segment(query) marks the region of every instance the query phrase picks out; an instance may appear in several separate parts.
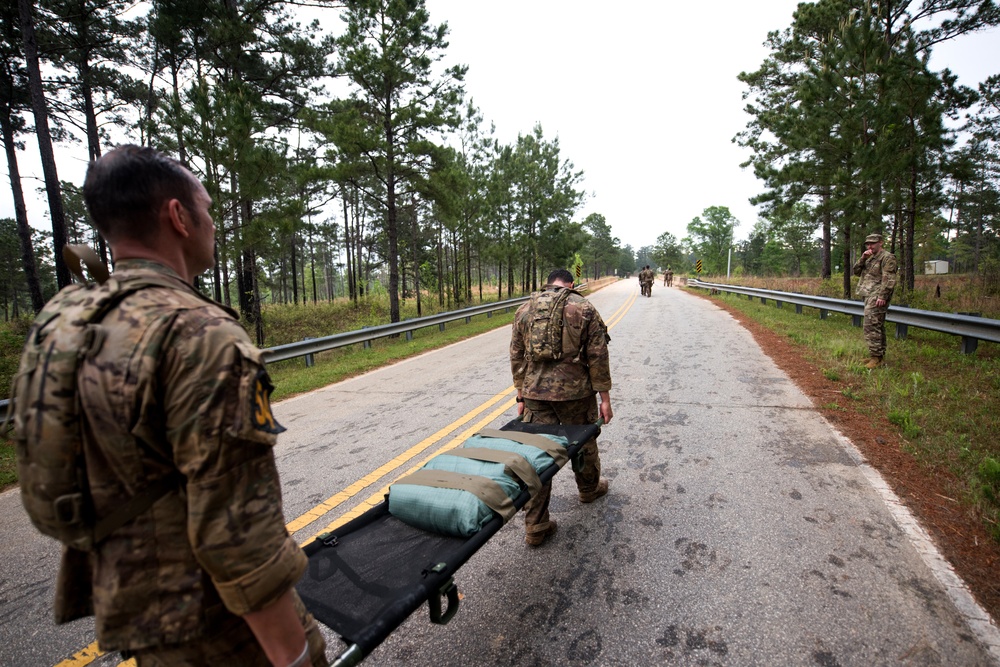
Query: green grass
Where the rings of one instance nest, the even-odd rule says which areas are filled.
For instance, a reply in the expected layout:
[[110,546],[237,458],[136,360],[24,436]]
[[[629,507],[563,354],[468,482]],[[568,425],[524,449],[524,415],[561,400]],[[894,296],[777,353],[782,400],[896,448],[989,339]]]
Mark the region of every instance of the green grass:
[[[895,340],[895,325],[887,323],[888,347],[885,367],[869,371],[864,365],[867,355],[860,327],[853,327],[850,316],[831,314],[823,321],[815,309],[805,308],[800,316],[789,308],[780,309],[735,295],[713,296],[786,337],[802,348],[827,379],[840,383],[840,392],[852,400],[853,408],[863,414],[885,417],[904,439],[908,450],[929,474],[942,473],[957,487],[949,490],[968,509],[976,513],[1000,542],[1000,414],[1000,345],[981,341],[975,354],[963,355],[960,351],[960,337],[910,327],[907,339]],[[769,288],[783,290],[779,284]],[[955,302],[967,302],[956,296]]]

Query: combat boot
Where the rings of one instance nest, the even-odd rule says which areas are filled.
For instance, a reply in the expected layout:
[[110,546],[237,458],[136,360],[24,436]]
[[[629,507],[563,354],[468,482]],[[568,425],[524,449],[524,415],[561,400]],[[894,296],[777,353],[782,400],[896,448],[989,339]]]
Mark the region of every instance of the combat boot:
[[879,356],[872,356],[869,360],[865,365],[865,368],[870,369],[874,369],[883,365],[884,365],[883,357]]
[[593,491],[587,492],[580,492],[579,495],[580,502],[585,503],[590,503],[602,497],[608,493],[609,483],[607,479],[601,478],[597,486]]
[[528,529],[530,532],[526,532],[525,543],[530,546],[539,546],[545,542],[548,538],[555,533],[557,529],[556,520],[550,519],[547,526],[541,530],[534,530],[534,526]]

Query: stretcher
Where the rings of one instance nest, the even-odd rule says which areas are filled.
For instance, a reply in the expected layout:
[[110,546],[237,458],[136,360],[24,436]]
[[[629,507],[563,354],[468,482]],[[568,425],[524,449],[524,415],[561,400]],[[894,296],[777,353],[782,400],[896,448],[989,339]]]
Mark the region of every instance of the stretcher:
[[[416,528],[391,515],[388,499],[333,532],[322,535],[304,547],[310,565],[296,588],[306,606],[316,619],[337,633],[348,646],[332,664],[339,667],[358,664],[424,603],[428,603],[431,623],[445,624],[458,612],[459,596],[454,576],[458,569],[504,526],[505,518],[496,512],[477,532],[468,537],[456,537]],[[513,434],[545,434],[565,437],[567,458],[552,463],[537,474],[543,484],[551,480],[567,460],[573,460],[585,442],[599,434],[600,423],[582,426],[529,424],[515,420],[501,427],[500,431]],[[521,491],[513,501],[515,511],[521,509],[532,495],[526,485],[521,485]]]

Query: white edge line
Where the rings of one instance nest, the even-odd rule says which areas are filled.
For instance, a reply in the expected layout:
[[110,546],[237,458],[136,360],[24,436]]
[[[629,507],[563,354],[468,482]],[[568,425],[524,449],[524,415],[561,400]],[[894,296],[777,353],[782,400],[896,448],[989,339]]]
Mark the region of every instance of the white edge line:
[[902,502],[878,471],[870,465],[857,447],[833,425],[820,414],[820,418],[825,421],[872,487],[882,498],[894,520],[910,541],[927,567],[942,586],[971,631],[987,649],[996,665],[1000,665],[1000,629],[987,611],[977,602],[964,581],[941,553],[932,539],[909,509]]

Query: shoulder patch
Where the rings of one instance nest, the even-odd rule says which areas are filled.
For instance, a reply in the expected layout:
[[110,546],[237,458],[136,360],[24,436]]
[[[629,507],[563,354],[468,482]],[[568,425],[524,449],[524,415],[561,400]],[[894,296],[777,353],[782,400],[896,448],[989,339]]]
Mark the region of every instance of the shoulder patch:
[[283,433],[286,429],[275,420],[270,404],[270,398],[273,388],[267,373],[264,369],[259,369],[254,380],[254,387],[251,396],[251,407],[252,425],[257,430],[273,434]]

